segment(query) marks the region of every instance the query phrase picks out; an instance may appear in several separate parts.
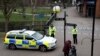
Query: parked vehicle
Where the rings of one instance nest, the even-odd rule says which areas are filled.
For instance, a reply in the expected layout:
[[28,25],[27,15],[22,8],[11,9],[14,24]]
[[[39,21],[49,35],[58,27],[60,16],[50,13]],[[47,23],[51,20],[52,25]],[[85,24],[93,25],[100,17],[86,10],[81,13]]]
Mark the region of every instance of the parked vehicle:
[[44,52],[45,51],[49,49],[55,49],[56,48],[56,44],[57,40],[55,38],[47,36],[43,36],[43,35],[35,31],[29,30],[24,30],[26,29],[22,30],[14,30],[7,32],[4,40],[4,43],[7,48],[11,49],[15,50],[13,49],[20,48],[33,49],[39,49],[39,50]]

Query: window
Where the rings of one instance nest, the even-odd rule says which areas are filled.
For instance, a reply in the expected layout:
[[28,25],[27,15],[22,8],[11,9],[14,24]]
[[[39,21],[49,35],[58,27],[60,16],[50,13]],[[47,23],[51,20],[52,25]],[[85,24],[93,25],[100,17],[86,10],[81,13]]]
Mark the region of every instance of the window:
[[7,38],[14,39],[15,37],[15,35],[8,35]]
[[26,40],[33,40],[33,38],[26,38]]
[[23,39],[23,35],[16,35],[16,39]]
[[43,35],[37,32],[32,35],[36,40],[39,40],[43,38]]
[[28,40],[32,40],[34,39],[30,36],[26,36],[26,38],[24,39]]

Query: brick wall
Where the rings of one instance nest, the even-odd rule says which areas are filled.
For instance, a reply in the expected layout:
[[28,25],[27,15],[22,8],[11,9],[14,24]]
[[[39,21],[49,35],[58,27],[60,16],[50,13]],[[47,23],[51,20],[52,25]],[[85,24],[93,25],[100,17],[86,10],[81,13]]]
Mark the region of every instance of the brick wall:
[[100,17],[100,0],[97,0],[96,9],[96,17]]
[[[100,17],[100,0],[97,0],[96,9],[96,17]],[[83,11],[82,15],[85,16],[86,16],[87,12],[86,14],[86,5],[84,2]],[[85,0],[83,1],[85,2]]]
[[87,14],[86,9],[87,11],[86,6],[86,0],[83,0],[83,11],[82,16],[86,16]]

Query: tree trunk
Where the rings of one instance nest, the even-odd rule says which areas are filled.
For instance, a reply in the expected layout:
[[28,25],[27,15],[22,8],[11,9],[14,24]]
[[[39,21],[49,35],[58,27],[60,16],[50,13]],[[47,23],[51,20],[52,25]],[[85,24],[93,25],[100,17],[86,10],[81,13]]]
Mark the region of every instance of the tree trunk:
[[9,17],[5,17],[5,32],[9,31],[8,30],[9,22]]
[[23,18],[25,19],[26,18],[25,11],[26,11],[25,6],[25,2],[24,1],[26,0],[22,0],[22,10]]
[[17,3],[13,3],[16,1],[10,0],[3,0],[3,12],[5,19],[5,32],[7,32],[9,27],[9,19],[14,8],[16,4]]
[[7,1],[5,0],[3,1],[4,5],[4,11],[3,11],[5,18],[5,32],[9,31],[8,30],[8,23],[9,19],[7,17]]

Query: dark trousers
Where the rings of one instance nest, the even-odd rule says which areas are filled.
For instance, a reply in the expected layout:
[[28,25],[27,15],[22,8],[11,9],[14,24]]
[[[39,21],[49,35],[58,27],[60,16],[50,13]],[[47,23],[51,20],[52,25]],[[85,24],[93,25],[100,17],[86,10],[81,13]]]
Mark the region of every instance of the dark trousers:
[[69,56],[69,53],[64,53],[64,56]]
[[51,37],[55,37],[54,34],[51,34]]
[[73,34],[73,40],[74,44],[77,44],[77,34]]

